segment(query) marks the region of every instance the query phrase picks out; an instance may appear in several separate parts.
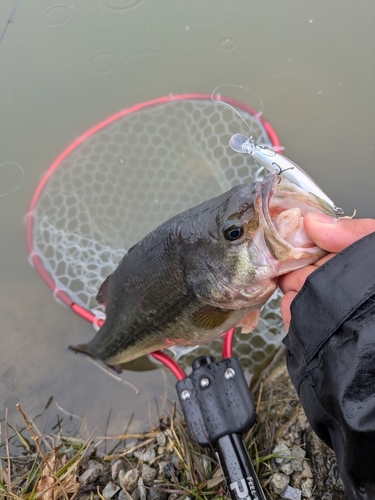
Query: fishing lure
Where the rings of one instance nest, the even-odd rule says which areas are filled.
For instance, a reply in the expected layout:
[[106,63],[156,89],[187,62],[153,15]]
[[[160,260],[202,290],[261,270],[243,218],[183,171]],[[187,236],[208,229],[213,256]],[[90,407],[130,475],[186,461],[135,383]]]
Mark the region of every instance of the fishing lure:
[[274,174],[281,175],[295,184],[322,199],[333,209],[337,216],[341,216],[345,213],[341,208],[336,206],[333,202],[318,185],[304,170],[289,159],[273,150],[265,146],[255,144],[254,140],[243,134],[235,134],[230,139],[229,144],[232,150],[239,153],[243,153],[251,155],[257,164]]

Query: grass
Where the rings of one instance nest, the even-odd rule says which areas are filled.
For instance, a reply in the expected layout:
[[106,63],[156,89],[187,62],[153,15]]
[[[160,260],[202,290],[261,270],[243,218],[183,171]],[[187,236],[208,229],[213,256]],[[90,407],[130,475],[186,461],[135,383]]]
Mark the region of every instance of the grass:
[[[179,468],[169,481],[164,478],[157,479],[158,489],[175,495],[176,499],[187,497],[198,500],[211,499],[221,499],[229,496],[214,449],[203,449],[189,440],[185,423],[175,405],[171,403],[168,418],[160,417],[159,424],[149,432],[142,434],[130,434],[102,438],[91,436],[85,441],[78,436],[63,436],[61,429],[58,435],[48,436],[39,431],[34,421],[30,420],[18,404],[17,407],[26,425],[21,429],[16,429],[9,423],[7,412],[0,428],[0,440],[3,453],[0,463],[0,498],[19,500],[73,500],[80,497],[80,486],[78,480],[82,460],[93,456],[97,459],[97,446],[104,440],[113,440],[116,444],[109,453],[106,453],[99,459],[107,463],[119,458],[134,463],[134,467],[139,466],[139,459],[127,458],[135,450],[141,451],[156,443],[156,436],[162,429],[167,438],[166,448],[179,457]],[[273,495],[266,490],[275,470],[271,466],[271,460],[280,456],[272,453],[276,426],[275,417],[269,412],[262,409],[262,419],[243,437],[253,461],[254,468],[270,499]],[[101,498],[102,486],[92,485],[91,489]],[[22,449],[21,454],[12,454],[11,449]],[[260,388],[257,406],[261,405],[261,396],[262,392]],[[160,456],[151,461],[156,464]]]
[[[30,500],[38,499],[49,500],[74,500],[79,492],[79,484],[77,480],[77,475],[79,464],[92,443],[92,437],[77,447],[77,439],[74,446],[67,444],[70,440],[65,440],[61,437],[46,436],[40,433],[33,422],[27,417],[18,403],[17,408],[27,426],[21,430],[13,428],[8,421],[8,411],[5,412],[5,446],[6,456],[1,456],[0,467],[0,498]],[[20,447],[24,450],[21,455],[12,456],[10,452],[10,440],[14,447]],[[25,435],[24,430],[28,430],[29,436]],[[13,433],[9,437],[9,431]]]

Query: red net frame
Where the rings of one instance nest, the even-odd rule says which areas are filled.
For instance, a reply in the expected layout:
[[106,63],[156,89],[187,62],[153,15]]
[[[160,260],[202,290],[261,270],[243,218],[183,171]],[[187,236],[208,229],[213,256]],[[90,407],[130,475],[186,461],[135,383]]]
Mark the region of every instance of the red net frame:
[[[89,309],[77,304],[67,292],[59,288],[53,277],[48,270],[46,270],[40,258],[35,252],[33,238],[33,233],[35,221],[34,212],[41,195],[53,173],[59,168],[65,159],[88,139],[98,132],[122,118],[142,110],[156,106],[182,100],[211,100],[212,96],[208,94],[192,93],[167,96],[137,104],[112,115],[89,129],[75,140],[58,156],[45,173],[37,187],[32,198],[26,220],[26,242],[31,262],[35,267],[42,278],[53,292],[54,296],[67,306],[71,308],[73,312],[92,324],[97,329],[103,324],[104,320],[96,315]],[[220,101],[216,100],[214,102],[224,103],[238,108],[257,118],[264,128],[271,142],[273,148],[280,153],[281,145],[278,137],[273,127],[264,118],[260,113],[251,107],[235,99],[220,96]],[[223,357],[230,357],[231,353],[231,348],[234,330],[226,336],[223,345]],[[174,373],[181,377],[182,375],[177,368],[171,368]],[[164,362],[157,353],[154,357],[159,359]]]

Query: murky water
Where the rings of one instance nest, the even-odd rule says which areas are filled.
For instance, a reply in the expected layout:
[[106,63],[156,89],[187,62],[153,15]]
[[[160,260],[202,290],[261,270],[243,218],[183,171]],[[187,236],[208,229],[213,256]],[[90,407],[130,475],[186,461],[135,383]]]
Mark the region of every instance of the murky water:
[[370,1],[300,1],[266,2],[262,0],[192,0],[185,2],[170,0],[108,0],[67,2],[3,0],[0,5],[0,101],[0,301],[1,319],[0,342],[1,410],[8,406],[11,418],[15,418],[15,403],[20,402],[27,413],[34,417],[53,395],[47,427],[51,429],[59,415],[69,421],[66,412],[87,418],[88,429],[104,429],[111,409],[109,433],[122,432],[131,418],[133,427],[138,429],[155,421],[156,415],[165,411],[162,398],[174,399],[174,379],[164,370],[147,371],[146,366],[135,363],[136,371],[127,370],[122,377],[139,388],[139,396],[127,385],[106,375],[90,362],[67,351],[66,346],[93,335],[92,327],[54,300],[49,289],[28,262],[24,231],[24,221],[34,191],[44,172],[65,147],[86,130],[110,115],[133,104],[173,93],[210,93],[217,85],[231,83],[248,87],[250,93],[234,88],[226,93],[261,110],[280,136],[286,155],[302,166],[349,215],[356,208],[358,217],[374,217],[375,155],[375,73],[374,60],[375,34],[373,28],[375,5]]

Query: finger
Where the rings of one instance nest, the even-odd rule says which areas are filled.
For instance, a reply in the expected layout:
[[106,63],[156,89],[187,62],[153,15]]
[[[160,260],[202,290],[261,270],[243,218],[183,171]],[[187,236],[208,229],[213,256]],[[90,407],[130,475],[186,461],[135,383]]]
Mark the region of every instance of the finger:
[[307,233],[316,244],[327,251],[336,253],[341,251],[348,246],[359,239],[375,231],[375,219],[344,219],[346,218],[336,219],[322,214],[314,213],[308,213],[304,218],[304,226]]
[[283,293],[285,294],[290,291],[298,292],[302,287],[305,282],[307,277],[314,271],[318,268],[314,265],[310,265],[296,271],[283,275],[278,278],[278,284]]
[[292,302],[297,294],[297,292],[291,291],[285,294],[281,301],[281,313],[285,326],[287,332],[288,332],[290,324],[291,318],[290,307]]
[[319,267],[321,266],[329,260],[336,255],[338,255],[335,253],[330,253],[320,259],[316,262],[315,261],[314,266]]
[[278,278],[278,284],[281,290],[285,293],[291,290],[299,291],[303,285],[307,277],[319,267],[336,255],[337,254],[330,253],[320,259],[312,265],[306,266],[298,270],[283,275]]

